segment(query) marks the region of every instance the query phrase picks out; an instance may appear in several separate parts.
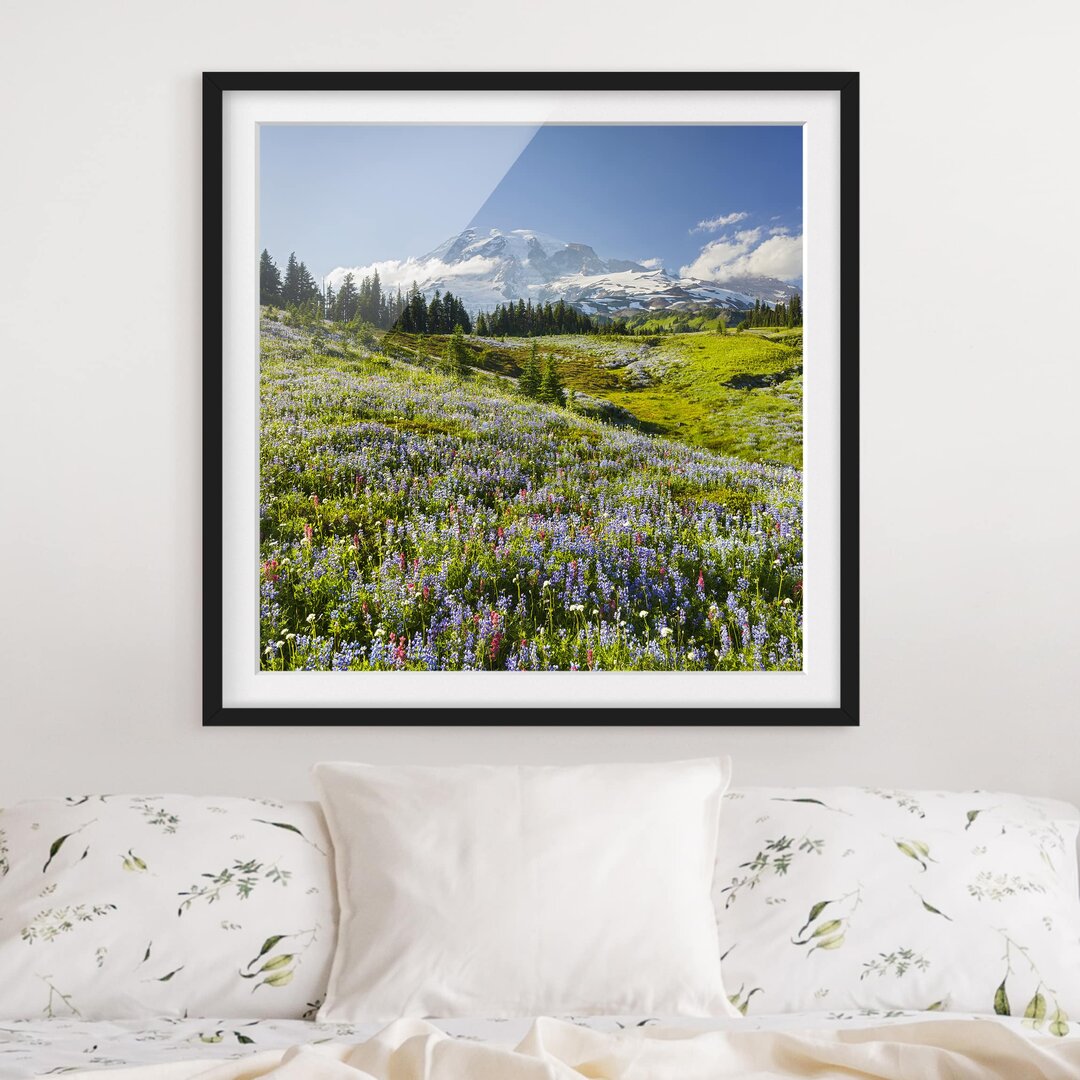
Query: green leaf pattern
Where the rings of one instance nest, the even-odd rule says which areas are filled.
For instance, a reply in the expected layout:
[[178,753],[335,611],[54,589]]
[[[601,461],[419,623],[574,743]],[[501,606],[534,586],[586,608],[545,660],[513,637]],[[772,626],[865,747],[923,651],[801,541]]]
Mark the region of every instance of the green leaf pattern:
[[81,924],[89,923],[116,910],[116,904],[97,904],[93,905],[79,904],[64,907],[44,909],[19,931],[22,939],[30,945],[38,941],[51,942],[61,935],[72,931]]
[[[954,1011],[1013,1016],[1043,1034],[1065,1035],[1080,1004],[1080,916],[1071,851],[1076,841],[1080,814],[1061,803],[997,793],[908,792],[890,789],[741,789],[724,802],[714,892],[725,982],[740,989],[731,1002],[751,1015],[817,1011],[824,999],[850,1016],[871,1010]],[[1009,960],[1002,966],[997,960],[1007,936]]]
[[285,887],[291,877],[291,871],[280,869],[277,863],[267,866],[256,859],[234,860],[232,867],[227,867],[216,873],[202,873],[202,877],[208,880],[204,883],[197,882],[178,895],[186,897],[179,907],[178,914],[184,914],[196,900],[205,900],[211,904],[220,899],[228,891],[234,891],[240,899],[247,900],[263,879]]
[[[0,923],[0,1017],[29,1021],[36,1017],[78,1016],[87,1020],[182,1015],[301,1017],[326,987],[332,950],[335,910],[332,860],[324,822],[316,804],[152,795],[143,796],[82,796],[22,803],[0,809],[0,877],[4,892]],[[272,807],[273,821],[252,824],[262,806]],[[19,921],[6,917],[8,910],[19,912]]]

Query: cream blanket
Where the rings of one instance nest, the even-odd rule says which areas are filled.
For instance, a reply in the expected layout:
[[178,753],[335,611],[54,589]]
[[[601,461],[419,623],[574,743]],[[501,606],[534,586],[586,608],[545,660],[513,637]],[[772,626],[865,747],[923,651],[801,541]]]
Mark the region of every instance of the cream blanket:
[[301,1045],[286,1051],[268,1051],[209,1067],[204,1062],[183,1062],[121,1070],[110,1074],[125,1080],[415,1080],[653,1080],[769,1080],[810,1076],[818,1080],[873,1078],[880,1080],[1075,1080],[1080,1077],[1080,1041],[1021,1034],[992,1020],[937,1020],[829,1032],[717,1031],[699,1032],[653,1027],[606,1034],[561,1021],[540,1018],[514,1049],[449,1036],[426,1022],[401,1019],[360,1045]]

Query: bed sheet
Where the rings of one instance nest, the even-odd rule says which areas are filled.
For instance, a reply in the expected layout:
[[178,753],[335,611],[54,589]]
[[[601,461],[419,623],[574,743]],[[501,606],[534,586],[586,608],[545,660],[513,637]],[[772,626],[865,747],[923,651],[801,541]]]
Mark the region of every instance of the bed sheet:
[[[289,1020],[247,1020],[204,1018],[165,1018],[149,1021],[87,1022],[75,1016],[29,1021],[0,1021],[0,1080],[23,1080],[27,1078],[206,1060],[207,1065],[268,1050],[282,1050],[301,1044],[351,1044],[367,1040],[384,1026]],[[607,1033],[644,1026],[674,1027],[692,1031],[732,1031],[821,1032],[932,1020],[974,1019],[969,1014],[867,1011],[859,1013],[824,1012],[707,1020],[653,1017],[560,1017],[590,1030]],[[466,1019],[431,1021],[435,1026],[456,1038],[509,1047],[521,1042],[533,1024],[531,1017],[510,1020]],[[1011,1017],[979,1018],[985,1023],[1002,1025],[1025,1034],[1033,1034],[1032,1023]],[[1080,1042],[1080,1025],[1071,1025],[1066,1040]]]

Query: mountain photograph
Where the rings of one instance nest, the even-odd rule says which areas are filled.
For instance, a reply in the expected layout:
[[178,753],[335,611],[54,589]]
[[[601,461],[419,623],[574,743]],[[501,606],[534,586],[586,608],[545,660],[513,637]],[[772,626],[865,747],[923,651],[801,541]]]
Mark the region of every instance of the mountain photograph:
[[258,285],[260,332],[260,668],[265,671],[798,671],[802,669],[802,145],[799,127],[267,125],[261,139]]

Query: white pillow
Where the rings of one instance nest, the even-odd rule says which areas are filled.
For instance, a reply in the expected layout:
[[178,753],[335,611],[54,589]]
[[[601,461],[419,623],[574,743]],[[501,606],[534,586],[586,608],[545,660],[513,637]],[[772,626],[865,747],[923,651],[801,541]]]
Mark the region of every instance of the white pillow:
[[1069,805],[1048,800],[988,792],[952,793],[840,788],[756,789],[731,790],[723,801],[715,896],[726,982],[742,1008],[760,1013],[836,1010],[930,1009],[1024,1016],[1055,1035],[1080,1015],[1080,898],[1077,891],[1076,846],[1079,813]]
[[380,767],[352,764],[319,764],[314,771],[334,845],[341,914],[339,934],[322,1020],[385,1022],[401,1017],[511,1017],[549,1014],[732,1015],[721,980],[715,920],[710,894],[720,799],[729,781],[727,758],[692,762],[561,767]]
[[328,975],[336,928],[336,907],[328,837],[318,804],[230,798],[107,795],[23,802],[0,812],[0,1019],[78,1016],[87,1020],[193,1015],[282,1018],[314,1015]]

